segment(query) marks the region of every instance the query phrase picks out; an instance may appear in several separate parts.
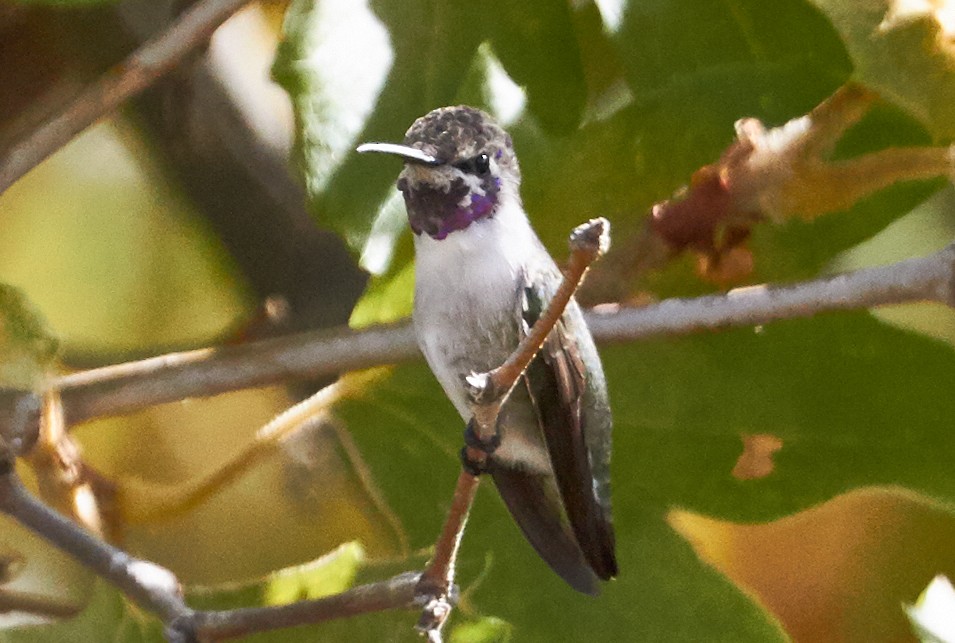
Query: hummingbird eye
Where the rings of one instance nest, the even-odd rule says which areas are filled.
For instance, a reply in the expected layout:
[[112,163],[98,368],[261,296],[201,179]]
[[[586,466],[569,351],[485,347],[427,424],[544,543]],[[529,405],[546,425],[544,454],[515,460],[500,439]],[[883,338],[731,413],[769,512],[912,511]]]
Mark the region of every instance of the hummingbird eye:
[[474,157],[454,164],[454,167],[468,173],[482,175],[487,173],[490,169],[490,160],[487,154],[482,153]]

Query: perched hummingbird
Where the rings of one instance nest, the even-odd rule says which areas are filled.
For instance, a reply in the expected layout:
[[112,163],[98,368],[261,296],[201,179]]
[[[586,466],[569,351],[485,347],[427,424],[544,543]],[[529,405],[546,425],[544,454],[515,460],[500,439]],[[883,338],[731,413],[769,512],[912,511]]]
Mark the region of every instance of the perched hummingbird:
[[[486,372],[502,364],[536,320],[561,282],[562,274],[530,226],[519,192],[521,175],[510,136],[485,112],[465,106],[436,109],[412,123],[402,144],[367,143],[357,151],[395,154],[405,161],[396,186],[402,192],[414,237],[416,268],[413,320],[419,346],[448,397],[465,420],[472,418],[465,377]],[[601,361],[577,303],[573,300],[501,410],[496,448],[488,445],[488,471],[516,522],[543,560],[576,590],[593,595],[599,592],[598,578],[607,580],[618,573],[611,516],[609,466],[612,420]]]

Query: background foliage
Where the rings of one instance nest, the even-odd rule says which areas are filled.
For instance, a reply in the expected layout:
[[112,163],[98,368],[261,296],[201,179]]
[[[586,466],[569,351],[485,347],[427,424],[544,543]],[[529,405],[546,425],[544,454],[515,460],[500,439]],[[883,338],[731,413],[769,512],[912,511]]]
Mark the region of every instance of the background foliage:
[[[903,640],[909,635],[902,610],[936,573],[955,574],[951,431],[955,325],[950,312],[922,306],[875,315],[863,312],[602,349],[615,416],[614,495],[621,574],[597,600],[574,595],[535,557],[489,486],[480,495],[466,535],[458,578],[465,595],[450,632],[453,641],[515,640]],[[651,204],[666,198],[733,141],[733,121],[750,115],[777,126],[806,112],[850,79],[880,93],[880,104],[839,143],[843,158],[892,146],[947,144],[955,128],[952,36],[930,2],[919,12],[878,0],[559,2],[444,3],[427,0],[292,0],[273,75],[291,94],[297,131],[294,161],[304,174],[313,219],[342,237],[374,278],[353,317],[355,325],[394,319],[410,310],[412,252],[393,186],[398,164],[350,152],[362,140],[399,140],[414,118],[439,105],[467,102],[494,111],[512,132],[524,172],[524,202],[545,244],[560,258],[569,229],[593,215],[610,217],[618,249],[637,236]],[[157,524],[128,526],[125,546],[175,570],[205,604],[261,603],[326,592],[420,565],[445,513],[456,471],[461,423],[423,363],[383,372],[336,408],[330,427],[290,440],[281,453],[187,516]],[[151,159],[151,147],[124,121],[88,133],[1,197],[0,280],[18,286],[36,305],[70,357],[210,343],[252,316],[254,298],[212,230]],[[751,281],[792,281],[940,247],[954,236],[952,188],[939,182],[898,186],[818,220],[759,226],[751,242],[755,266]],[[188,403],[80,427],[76,433],[94,465],[127,484],[156,485],[188,479],[223,461],[286,401],[285,391],[269,390]],[[56,594],[86,609],[75,621],[3,633],[8,640],[155,639],[159,629],[98,582],[90,599],[88,577],[5,523],[3,544],[30,561],[19,581],[49,592],[48,576],[71,578]],[[412,640],[412,616],[384,614],[253,640]],[[685,256],[627,283],[627,299],[638,301],[712,290]],[[749,435],[777,444],[770,471],[750,478],[735,470]],[[314,567],[247,581],[353,542]]]

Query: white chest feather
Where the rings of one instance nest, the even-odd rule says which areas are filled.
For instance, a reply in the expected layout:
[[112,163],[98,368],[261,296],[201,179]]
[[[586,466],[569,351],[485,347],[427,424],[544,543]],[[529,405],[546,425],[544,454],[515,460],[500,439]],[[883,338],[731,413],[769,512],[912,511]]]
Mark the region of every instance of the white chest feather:
[[416,237],[416,277],[414,322],[419,344],[430,366],[449,397],[463,417],[469,417],[462,379],[471,372],[487,370],[500,364],[518,342],[520,317],[519,296],[527,265],[551,260],[530,227],[519,203],[505,203],[492,218],[480,220],[438,242],[424,234]]

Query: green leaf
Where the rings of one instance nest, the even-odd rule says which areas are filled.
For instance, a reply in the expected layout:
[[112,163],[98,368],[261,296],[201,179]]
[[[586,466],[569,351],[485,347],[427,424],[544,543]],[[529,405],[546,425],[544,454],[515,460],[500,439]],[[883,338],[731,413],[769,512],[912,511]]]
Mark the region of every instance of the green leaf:
[[[832,27],[824,17],[802,0],[778,0],[769,4],[758,0],[741,0],[731,3],[699,3],[692,0],[650,0],[627,3],[620,24],[613,31],[613,39],[621,54],[631,89],[638,101],[674,85],[694,83],[695,79],[725,73],[737,80],[712,96],[720,100],[732,102],[748,76],[755,80],[772,69],[799,73],[804,79],[822,78],[838,84],[850,71],[845,51]],[[773,94],[766,93],[761,96],[765,101],[773,101]],[[784,76],[778,78],[783,88]]]
[[492,617],[486,617],[478,620],[456,625],[451,630],[449,638],[451,643],[506,643],[512,639],[513,627],[508,623],[500,619]]
[[[955,411],[955,399],[948,393],[950,376],[955,370],[955,351],[946,344],[887,326],[865,313],[844,313],[810,320],[780,322],[755,330],[742,329],[675,341],[654,341],[605,351],[612,399],[616,416],[616,462],[637,475],[647,493],[673,504],[734,521],[763,521],[791,514],[853,488],[872,485],[901,485],[949,503],[955,498],[955,479],[948,451],[934,447],[950,440],[944,419]],[[742,435],[768,433],[782,440],[772,475],[757,481],[739,481],[730,474],[742,451]]]
[[45,321],[20,290],[4,284],[0,284],[0,386],[25,389],[30,389],[37,385],[50,367],[57,353],[58,342],[46,327]]
[[7,643],[44,643],[52,641],[98,641],[107,640],[119,643],[161,643],[164,639],[162,622],[128,603],[117,589],[100,579],[94,582],[88,606],[77,617],[53,624],[19,628],[0,632],[0,641]]
[[[478,8],[469,3],[442,3],[431,0],[382,0],[372,3],[341,0],[320,3],[298,0],[289,13],[285,28],[285,40],[276,62],[275,75],[291,94],[296,110],[299,155],[306,178],[311,210],[321,224],[340,232],[355,252],[362,250],[378,208],[390,190],[400,166],[394,160],[361,158],[351,151],[361,141],[400,140],[413,120],[434,108],[452,101],[481,41],[479,30],[472,28]],[[373,106],[340,99],[325,78],[331,73],[329,67],[337,68],[338,85],[356,81],[352,74],[361,74],[361,69],[352,67],[368,57],[379,65],[365,73],[386,73]],[[386,58],[381,65],[383,44]],[[384,32],[387,43],[379,42]]]
[[[722,576],[699,562],[692,550],[664,521],[665,508],[659,497],[649,497],[641,491],[644,473],[628,465],[626,448],[617,450],[616,510],[621,577],[607,586],[601,599],[589,599],[571,591],[533,553],[490,484],[482,486],[465,535],[457,576],[470,604],[511,624],[517,640],[614,640],[623,635],[632,640],[686,640],[767,641],[784,639],[774,621]],[[464,425],[424,364],[403,366],[361,398],[343,402],[336,411],[352,432],[389,504],[403,521],[413,547],[429,546],[437,535],[460,466],[457,455]],[[629,426],[621,426],[617,434],[632,433]]]
[[896,103],[918,118],[937,137],[950,140],[955,134],[955,54],[949,30],[943,27],[945,3],[891,3],[884,0],[811,0],[829,19],[842,38],[854,66],[854,79],[880,92],[887,99]]
[[280,605],[302,600],[319,598],[347,590],[352,586],[360,567],[365,561],[364,549],[357,543],[346,543],[331,552],[312,562],[276,571],[261,579],[245,583],[218,587],[190,588],[187,595],[190,605],[202,609],[228,609],[245,606]]
[[547,0],[527,0],[520,2],[498,0],[490,4],[483,12],[482,21],[486,26],[493,48],[507,72],[517,83],[525,87],[528,97],[528,109],[547,132],[558,135],[572,132],[579,123],[587,97],[587,93],[580,50],[577,43],[570,3]]

